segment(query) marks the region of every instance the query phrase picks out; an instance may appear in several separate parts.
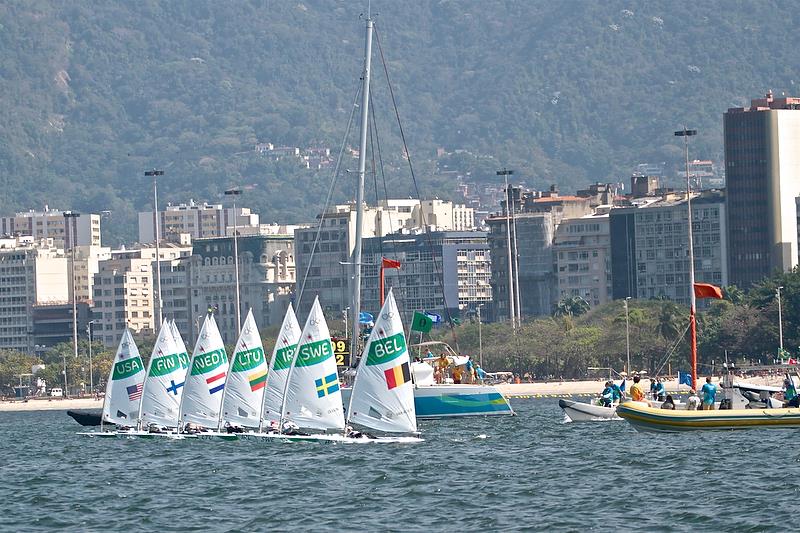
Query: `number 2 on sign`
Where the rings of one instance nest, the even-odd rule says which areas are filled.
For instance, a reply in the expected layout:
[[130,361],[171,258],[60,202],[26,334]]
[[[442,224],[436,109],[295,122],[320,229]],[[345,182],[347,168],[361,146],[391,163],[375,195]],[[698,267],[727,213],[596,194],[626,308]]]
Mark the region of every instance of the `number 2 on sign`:
[[335,353],[335,358],[337,367],[338,366],[343,366],[345,365],[344,358],[344,354],[342,353]]

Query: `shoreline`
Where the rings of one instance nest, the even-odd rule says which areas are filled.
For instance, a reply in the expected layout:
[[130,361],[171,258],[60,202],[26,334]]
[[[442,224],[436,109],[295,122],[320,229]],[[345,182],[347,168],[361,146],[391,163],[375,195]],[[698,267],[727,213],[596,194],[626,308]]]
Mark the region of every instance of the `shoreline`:
[[101,409],[103,405],[103,399],[85,398],[74,398],[69,399],[61,398],[41,398],[43,399],[15,400],[0,401],[0,412],[50,411],[81,409]]

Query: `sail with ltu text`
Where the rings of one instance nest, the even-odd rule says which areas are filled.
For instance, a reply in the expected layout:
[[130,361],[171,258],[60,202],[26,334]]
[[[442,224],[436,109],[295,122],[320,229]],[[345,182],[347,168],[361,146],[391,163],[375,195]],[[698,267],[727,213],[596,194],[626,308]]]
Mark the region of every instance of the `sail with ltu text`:
[[227,424],[251,427],[258,427],[260,419],[268,368],[260,336],[251,309],[245,319],[231,362],[231,366],[223,392],[222,413],[220,420],[220,425]]
[[179,408],[189,361],[188,356],[180,351],[175,342],[170,323],[165,321],[162,326],[152,352],[148,367],[140,409],[140,422],[144,425],[155,424],[159,426],[177,427],[179,418]]
[[218,424],[223,394],[229,363],[222,338],[213,315],[208,315],[205,320],[195,346],[186,377],[186,382],[180,407],[180,422],[184,425],[188,423],[196,424],[208,428],[217,428]]
[[300,327],[294,312],[290,304],[287,310],[276,341],[269,367],[263,407],[263,420],[271,425],[279,424],[281,416],[281,408],[292,361],[301,334]]
[[344,420],[340,387],[335,358],[328,328],[318,298],[316,298],[301,335],[288,379],[286,399],[284,407],[284,419],[292,422],[301,427],[325,430],[333,429],[344,430]]
[[139,412],[145,377],[145,369],[137,347],[130,330],[126,328],[123,333],[107,381],[103,407],[102,421],[123,426],[135,426]]
[[402,323],[392,290],[390,290],[366,344],[354,381],[348,415],[348,422],[353,422],[379,431],[412,433],[417,431],[414,401],[414,388],[411,378],[410,359]]

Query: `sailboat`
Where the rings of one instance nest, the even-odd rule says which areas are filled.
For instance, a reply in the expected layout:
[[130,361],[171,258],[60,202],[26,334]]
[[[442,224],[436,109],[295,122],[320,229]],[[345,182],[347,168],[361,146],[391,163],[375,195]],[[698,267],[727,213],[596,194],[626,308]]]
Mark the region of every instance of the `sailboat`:
[[318,299],[316,297],[302,332],[289,372],[281,415],[282,421],[288,421],[301,428],[325,431],[331,430],[343,432],[345,427],[339,378],[328,326]]
[[221,431],[225,425],[254,428],[259,426],[268,370],[268,366],[262,343],[251,309],[247,315],[237,342],[223,393],[223,397],[218,429]]
[[119,427],[127,427],[135,425],[138,417],[145,378],[145,369],[140,355],[130,330],[126,328],[120,340],[107,381],[100,425],[101,432],[84,432],[83,435],[107,437],[117,436],[117,431],[103,431],[103,424],[115,424]]
[[179,429],[184,433],[191,428],[190,423],[199,428],[218,429],[222,399],[229,367],[229,362],[225,347],[213,314],[208,314],[204,322],[189,364],[189,369],[186,375],[184,388],[179,408]]
[[124,432],[118,431],[118,435],[125,436],[151,437],[160,436],[174,436],[178,425],[178,413],[189,359],[186,353],[180,351],[173,334],[173,325],[166,320],[162,325],[151,355],[143,385],[136,429]]
[[300,327],[293,309],[290,304],[287,309],[275,344],[270,362],[259,425],[259,431],[263,430],[264,423],[273,428],[277,428],[281,420],[282,407],[287,380],[301,333]]
[[[365,346],[363,354],[358,366],[352,390],[347,415],[347,422],[381,432],[394,433],[417,434],[417,428],[413,386],[410,367],[411,362],[401,319],[391,288]],[[350,431],[348,441],[360,434],[362,440],[381,442],[418,442],[422,440],[415,436],[395,437],[374,437]]]

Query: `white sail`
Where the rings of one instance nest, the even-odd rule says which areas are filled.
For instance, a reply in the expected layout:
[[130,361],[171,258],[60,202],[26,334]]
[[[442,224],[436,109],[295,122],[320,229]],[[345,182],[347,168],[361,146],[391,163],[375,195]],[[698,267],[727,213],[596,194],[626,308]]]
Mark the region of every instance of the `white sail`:
[[186,355],[187,360],[189,359],[188,354],[186,347],[176,323],[174,320],[169,321],[174,339],[179,352]]
[[284,408],[285,418],[301,427],[324,430],[333,429],[344,430],[344,420],[341,393],[333,348],[327,324],[317,297],[314,303],[301,335],[288,380],[286,400]]
[[281,417],[280,413],[287,381],[293,358],[301,333],[297,319],[292,307],[288,306],[272,355],[267,379],[262,418],[270,424],[278,424]]
[[192,423],[209,428],[217,428],[225,382],[229,364],[223,341],[213,315],[208,315],[205,320],[193,352],[186,378],[180,409],[182,424]]
[[103,421],[124,426],[131,426],[135,425],[139,412],[145,377],[145,369],[137,347],[130,331],[126,328],[121,338],[107,381],[103,407]]
[[156,424],[160,426],[177,427],[179,418],[179,408],[189,361],[187,354],[179,351],[172,333],[172,329],[168,322],[163,323],[157,339],[148,366],[147,377],[145,381],[140,410],[140,420],[143,425]]
[[411,380],[410,359],[400,315],[391,289],[365,346],[362,358],[359,364],[351,395],[350,411],[348,415],[348,420],[379,431],[392,432],[417,432],[413,384]]
[[222,415],[220,420],[221,424],[228,422],[234,425],[253,427],[258,427],[259,425],[268,369],[262,343],[251,309],[246,316],[232,359],[230,371],[227,378],[223,392]]

